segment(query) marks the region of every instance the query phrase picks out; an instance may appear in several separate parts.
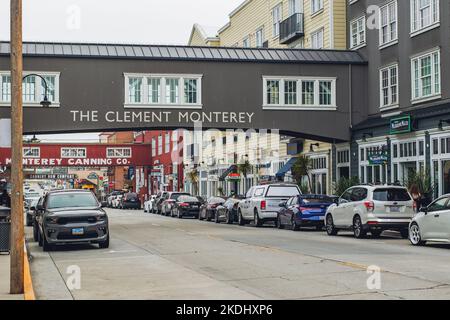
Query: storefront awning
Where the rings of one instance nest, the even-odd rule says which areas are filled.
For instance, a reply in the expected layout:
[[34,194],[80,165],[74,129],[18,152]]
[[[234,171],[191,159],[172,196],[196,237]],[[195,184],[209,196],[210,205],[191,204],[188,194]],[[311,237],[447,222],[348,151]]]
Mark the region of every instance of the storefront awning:
[[294,165],[297,160],[297,157],[293,157],[276,173],[276,177],[281,178],[283,178],[290,169],[291,171],[292,166]]
[[225,181],[225,180],[230,173],[238,172],[237,171],[237,167],[236,165],[232,165],[219,177],[219,181]]

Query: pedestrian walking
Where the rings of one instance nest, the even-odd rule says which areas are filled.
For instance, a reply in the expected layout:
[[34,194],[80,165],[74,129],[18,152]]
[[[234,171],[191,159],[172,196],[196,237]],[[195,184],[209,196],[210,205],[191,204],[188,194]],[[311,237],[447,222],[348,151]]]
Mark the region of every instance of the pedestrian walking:
[[411,184],[410,190],[409,190],[414,202],[415,202],[417,210],[418,210],[421,208],[422,200],[422,195],[417,184],[413,184],[412,186]]

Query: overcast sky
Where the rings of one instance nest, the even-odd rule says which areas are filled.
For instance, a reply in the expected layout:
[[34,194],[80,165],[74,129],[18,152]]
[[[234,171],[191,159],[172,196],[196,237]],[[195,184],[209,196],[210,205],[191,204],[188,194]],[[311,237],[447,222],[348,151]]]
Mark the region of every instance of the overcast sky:
[[[193,24],[198,23],[205,26],[219,28],[227,23],[229,13],[240,4],[243,0],[111,0],[23,0],[23,41],[53,41],[70,42],[156,44],[187,44]],[[9,6],[10,0],[0,0],[0,40],[9,40]],[[97,135],[70,135],[58,136],[57,139],[71,140],[75,138],[81,141],[92,140],[97,140]]]

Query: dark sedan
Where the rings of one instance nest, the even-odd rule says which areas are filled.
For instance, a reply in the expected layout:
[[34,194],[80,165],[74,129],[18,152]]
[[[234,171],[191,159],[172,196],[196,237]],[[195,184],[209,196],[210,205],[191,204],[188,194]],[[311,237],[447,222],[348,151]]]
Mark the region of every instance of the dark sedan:
[[182,218],[186,216],[189,216],[197,218],[199,216],[200,208],[201,204],[197,197],[192,196],[188,195],[180,195],[172,205],[171,208],[171,216],[174,217]]
[[218,206],[216,210],[216,213],[214,221],[217,223],[224,222],[228,223],[226,224],[231,224],[235,222],[238,222],[238,206],[239,202],[243,199],[243,197],[235,196],[234,197],[228,198],[223,204]]
[[45,252],[51,250],[53,246],[58,245],[81,243],[93,243],[98,244],[100,248],[109,248],[109,230],[108,217],[95,196],[91,191],[77,190],[61,190],[49,192],[45,197],[43,204],[38,204],[38,214],[37,218],[38,226],[38,242]]
[[201,207],[199,217],[200,221],[205,219],[208,221],[212,221],[210,220],[215,219],[217,207],[225,203],[226,200],[222,198],[218,197],[210,197]]
[[300,230],[301,227],[314,227],[318,230],[322,230],[324,226],[324,217],[329,206],[335,202],[335,197],[325,196],[327,195],[316,195],[313,194],[309,195],[301,195],[292,197],[286,202],[280,203],[280,209],[277,216],[277,227],[281,229],[288,227],[295,231]]
[[122,209],[141,209],[141,203],[138,194],[129,192],[129,193],[124,194],[121,200],[120,207]]

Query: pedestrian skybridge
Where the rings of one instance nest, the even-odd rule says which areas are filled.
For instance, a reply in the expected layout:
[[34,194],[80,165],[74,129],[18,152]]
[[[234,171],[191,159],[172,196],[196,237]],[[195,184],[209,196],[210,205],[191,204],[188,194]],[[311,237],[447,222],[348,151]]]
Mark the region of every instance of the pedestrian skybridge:
[[[203,47],[91,44],[45,43],[24,43],[24,74],[38,74],[46,79],[48,99],[53,103],[48,109],[39,105],[45,94],[45,86],[40,77],[31,75],[24,80],[24,131],[29,134],[42,133],[92,132],[128,130],[193,128],[195,123],[202,122],[202,129],[278,129],[284,134],[327,141],[349,141],[351,124],[365,120],[367,82],[366,77],[366,63],[358,53],[353,51]],[[0,41],[0,118],[10,118],[11,80],[9,74],[9,43]]]

